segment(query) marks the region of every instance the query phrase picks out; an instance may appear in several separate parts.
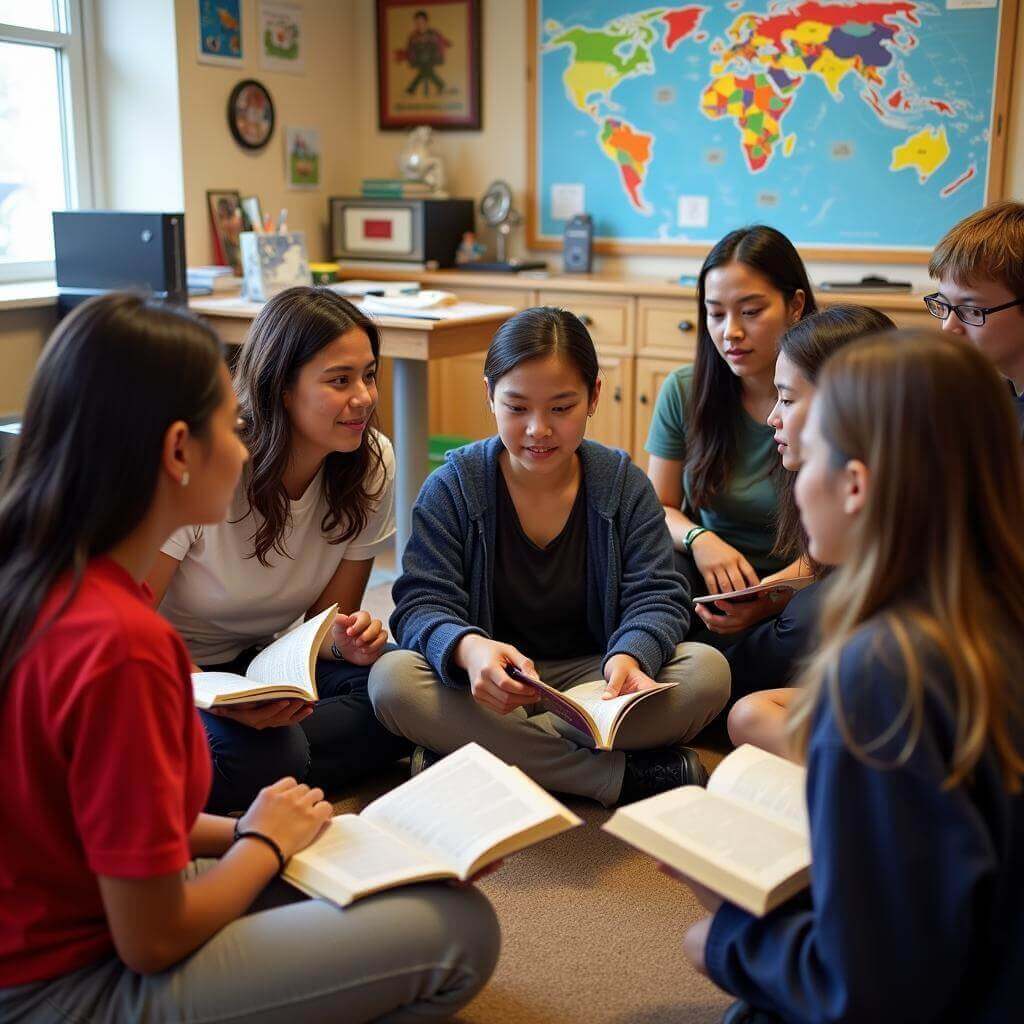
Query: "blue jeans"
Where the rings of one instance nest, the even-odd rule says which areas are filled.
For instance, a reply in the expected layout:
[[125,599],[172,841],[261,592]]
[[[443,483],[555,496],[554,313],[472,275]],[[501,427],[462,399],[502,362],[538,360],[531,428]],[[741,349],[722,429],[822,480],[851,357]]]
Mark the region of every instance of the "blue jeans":
[[[287,775],[324,789],[328,796],[349,783],[410,753],[413,745],[389,732],[376,718],[367,693],[368,667],[321,659],[317,663],[317,687],[320,698],[311,715],[298,725],[258,730],[227,718],[200,711],[212,756],[214,775],[206,810],[214,814],[246,810],[260,789]],[[225,671],[243,674],[257,651],[250,648],[228,664],[202,667],[209,671]],[[392,644],[384,650],[397,649]]]

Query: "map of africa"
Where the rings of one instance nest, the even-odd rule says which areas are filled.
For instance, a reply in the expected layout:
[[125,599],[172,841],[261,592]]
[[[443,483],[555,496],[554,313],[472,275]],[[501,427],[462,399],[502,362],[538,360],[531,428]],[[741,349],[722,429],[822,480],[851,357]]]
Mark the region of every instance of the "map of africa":
[[982,0],[863,2],[767,2],[763,0],[656,6],[619,0],[536,0],[538,47],[536,209],[540,237],[560,238],[566,217],[581,207],[594,217],[596,236],[656,244],[709,243],[738,225],[760,221],[774,224],[804,246],[882,249],[931,248],[948,227],[985,203],[1000,10]]

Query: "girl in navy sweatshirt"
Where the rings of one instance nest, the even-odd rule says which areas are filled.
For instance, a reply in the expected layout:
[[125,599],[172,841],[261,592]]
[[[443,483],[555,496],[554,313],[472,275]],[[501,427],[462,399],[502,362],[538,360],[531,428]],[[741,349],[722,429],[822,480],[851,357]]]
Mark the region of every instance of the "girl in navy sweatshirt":
[[820,649],[802,680],[803,692],[790,717],[795,748],[805,755],[813,866],[810,890],[759,919],[697,888],[712,915],[690,928],[685,951],[715,982],[764,1015],[790,1022],[1004,1022],[1018,1018],[1024,994],[1024,801],[1020,787],[1024,766],[1024,689],[1019,670],[1024,629],[1024,480],[1009,394],[983,354],[956,338],[922,331],[865,338],[837,353],[824,369],[802,438],[803,459],[795,493],[813,559],[838,566],[823,602]]
[[[425,482],[413,511],[413,529],[394,590],[393,636],[406,650],[385,655],[372,670],[368,690],[379,720],[422,747],[413,767],[475,739],[549,789],[588,797],[607,805],[636,799],[682,783],[704,782],[704,773],[694,751],[680,746],[720,712],[729,693],[725,658],[708,646],[682,643],[688,624],[688,589],[675,564],[664,512],[647,478],[623,453],[583,439],[601,394],[597,354],[586,328],[574,314],[550,307],[522,311],[501,327],[490,346],[485,365],[486,394],[497,421],[499,435],[458,450]],[[535,693],[508,675],[509,665],[560,688],[602,679],[607,698],[672,682],[679,685],[631,710],[611,751],[595,751],[580,732],[537,707]]]

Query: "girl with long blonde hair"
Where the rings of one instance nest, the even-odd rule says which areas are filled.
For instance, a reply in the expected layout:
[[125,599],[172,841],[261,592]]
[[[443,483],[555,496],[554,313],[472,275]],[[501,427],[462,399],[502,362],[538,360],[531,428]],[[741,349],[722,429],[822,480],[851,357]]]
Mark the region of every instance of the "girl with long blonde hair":
[[686,937],[687,954],[719,984],[757,1010],[790,1021],[1005,1021],[1017,1017],[1024,990],[1024,802],[1024,725],[1020,666],[1024,629],[1024,482],[1014,413],[1005,386],[984,356],[960,340],[927,332],[904,332],[866,339],[845,348],[827,362],[801,439],[804,458],[795,492],[812,559],[837,567],[822,608],[820,648],[801,679],[802,695],[791,716],[794,746],[805,758],[813,864],[811,890],[760,919],[698,891],[713,915],[694,926]]

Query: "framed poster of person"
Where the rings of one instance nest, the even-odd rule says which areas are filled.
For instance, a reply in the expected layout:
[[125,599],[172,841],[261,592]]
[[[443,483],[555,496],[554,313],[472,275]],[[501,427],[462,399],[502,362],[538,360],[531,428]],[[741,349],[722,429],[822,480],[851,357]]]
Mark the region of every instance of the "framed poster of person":
[[240,192],[231,190],[210,190],[206,192],[213,234],[214,250],[214,261],[217,265],[230,266],[237,275],[242,274],[242,260],[240,244],[240,236],[245,227]]
[[480,130],[481,124],[481,0],[376,0],[378,94],[379,126],[381,130],[404,130],[414,126],[427,125],[437,129]]

